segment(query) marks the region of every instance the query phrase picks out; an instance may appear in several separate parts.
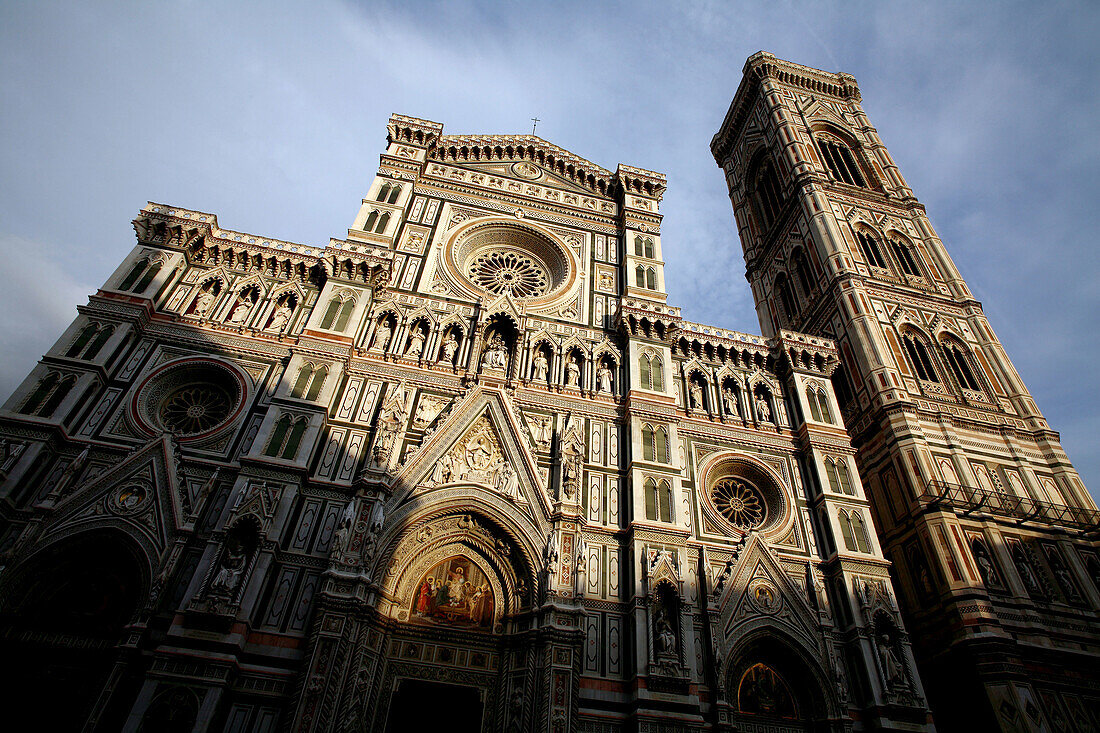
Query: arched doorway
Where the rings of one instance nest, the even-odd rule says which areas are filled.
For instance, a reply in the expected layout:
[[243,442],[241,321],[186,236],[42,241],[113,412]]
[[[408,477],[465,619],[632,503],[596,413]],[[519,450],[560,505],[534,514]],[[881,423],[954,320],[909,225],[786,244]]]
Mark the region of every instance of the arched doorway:
[[727,673],[726,692],[733,720],[750,729],[765,729],[779,733],[799,733],[826,729],[830,717],[828,700],[815,662],[777,635],[764,631],[738,648]]
[[51,546],[31,557],[22,567],[15,569],[11,581],[3,587],[0,609],[0,657],[5,661],[0,672],[0,709],[4,709],[5,723],[14,730],[79,730],[85,720],[117,658],[116,648],[126,624],[130,622],[144,593],[146,570],[136,548],[115,532],[98,532],[76,536]]
[[433,517],[410,521],[395,540],[384,564],[385,592],[377,609],[385,620],[378,628],[382,657],[373,691],[366,695],[361,720],[386,733],[427,730],[445,719],[447,730],[480,732],[512,725],[523,731],[536,713],[531,696],[538,679],[537,668],[548,655],[533,629],[532,607],[537,580],[528,539],[523,541],[501,518],[472,510],[470,496],[461,510],[436,510]]

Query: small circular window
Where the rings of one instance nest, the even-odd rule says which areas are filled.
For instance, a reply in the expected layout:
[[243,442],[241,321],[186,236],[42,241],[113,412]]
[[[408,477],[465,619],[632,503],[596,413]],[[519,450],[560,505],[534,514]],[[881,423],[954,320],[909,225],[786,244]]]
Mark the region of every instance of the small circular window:
[[234,369],[220,362],[199,358],[173,362],[154,371],[139,388],[134,401],[134,414],[141,425],[151,432],[168,432],[181,439],[193,439],[208,436],[228,424],[243,408],[246,386],[245,379]]

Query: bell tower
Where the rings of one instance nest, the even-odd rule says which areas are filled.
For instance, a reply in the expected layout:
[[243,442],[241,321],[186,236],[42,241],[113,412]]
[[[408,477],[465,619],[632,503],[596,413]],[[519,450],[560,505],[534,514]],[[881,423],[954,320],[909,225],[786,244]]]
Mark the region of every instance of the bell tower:
[[860,477],[870,496],[884,552],[891,562],[934,714],[940,728],[1034,730],[1082,714],[1098,681],[1100,585],[1100,514],[1050,426],[1042,415],[932,225],[861,106],[860,91],[852,75],[819,71],[759,52],[747,60],[742,81],[710,149],[725,174],[763,335],[797,331],[837,340],[842,364],[832,378],[847,429],[857,449]]

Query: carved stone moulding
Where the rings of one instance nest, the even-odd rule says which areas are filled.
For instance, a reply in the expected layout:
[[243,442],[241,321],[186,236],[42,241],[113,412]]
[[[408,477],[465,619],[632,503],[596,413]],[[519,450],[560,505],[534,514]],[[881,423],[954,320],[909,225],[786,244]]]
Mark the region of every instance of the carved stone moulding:
[[133,425],[151,436],[169,432],[182,442],[206,441],[220,435],[237,422],[252,394],[252,380],[243,370],[226,361],[202,356],[189,356],[164,363],[152,371],[136,389],[127,414]]

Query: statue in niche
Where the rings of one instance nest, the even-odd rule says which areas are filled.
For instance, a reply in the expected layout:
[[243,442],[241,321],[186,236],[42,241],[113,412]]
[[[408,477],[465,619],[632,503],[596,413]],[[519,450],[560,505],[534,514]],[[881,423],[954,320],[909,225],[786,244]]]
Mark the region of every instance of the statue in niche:
[[596,375],[597,379],[597,392],[612,392],[612,373],[610,368],[605,363],[601,363],[600,367],[597,371]]
[[992,562],[986,549],[981,542],[975,540],[972,544],[971,548],[981,576],[984,584],[988,587],[998,588],[1003,587],[996,569]]
[[498,334],[494,334],[490,340],[483,357],[483,365],[488,368],[500,369],[502,370],[506,368],[507,356],[507,347],[502,337]]
[[1013,549],[1012,556],[1018,572],[1025,585],[1028,592],[1033,595],[1038,596],[1044,595],[1043,594],[1037,578],[1028,560],[1023,554],[1023,550],[1018,546]]
[[245,567],[246,557],[245,549],[241,545],[227,544],[223,557],[210,587],[210,595],[226,597],[232,597],[238,586]]
[[548,573],[553,574],[556,572],[559,555],[559,549],[557,533],[552,530],[548,532],[546,546],[544,552],[544,560]]
[[216,296],[209,290],[203,290],[195,300],[194,314],[201,317],[205,317],[216,299]]
[[568,443],[562,453],[562,492],[565,498],[571,499],[576,495],[579,479],[579,465],[583,457],[578,447],[572,443]]
[[766,422],[772,421],[772,419],[770,407],[767,398],[762,394],[758,394],[756,400],[756,408],[759,420]]
[[573,359],[569,359],[566,365],[565,386],[570,387],[579,387],[580,368]]
[[248,316],[251,304],[246,294],[242,292],[239,294],[228,320],[229,324],[240,325],[244,323]]
[[384,504],[382,500],[378,498],[373,505],[368,525],[369,531],[373,534],[379,533],[383,528],[385,521],[385,515]]
[[439,362],[453,363],[458,347],[458,343],[453,333],[448,333],[442,345]]
[[737,396],[732,387],[726,386],[722,392],[722,397],[724,409],[726,414],[740,416],[740,410],[739,403]]
[[404,356],[411,358],[418,358],[422,356],[425,338],[420,328],[415,329],[407,347]]
[[405,414],[392,407],[386,410],[379,421],[378,434],[374,448],[374,461],[376,466],[381,466],[389,456],[397,436],[403,426]]
[[393,331],[389,324],[388,319],[383,319],[376,330],[374,342],[371,348],[372,351],[385,352],[391,338]]
[[280,332],[286,327],[292,314],[291,309],[285,302],[277,307],[272,316],[268,329],[273,331]]
[[900,662],[893,648],[893,642],[890,636],[886,631],[881,631],[878,638],[878,650],[883,674],[888,688],[892,689],[904,683],[904,672]]
[[656,606],[653,618],[653,630],[654,650],[656,654],[657,661],[665,664],[678,661],[678,646],[675,628],[677,622],[674,607],[675,601],[673,592],[666,587],[661,587],[658,592],[655,601]]
[[691,380],[689,389],[690,407],[694,409],[703,409],[703,388],[697,381]]
[[534,381],[546,384],[549,366],[547,359],[541,350],[536,352],[532,367],[532,377]]

